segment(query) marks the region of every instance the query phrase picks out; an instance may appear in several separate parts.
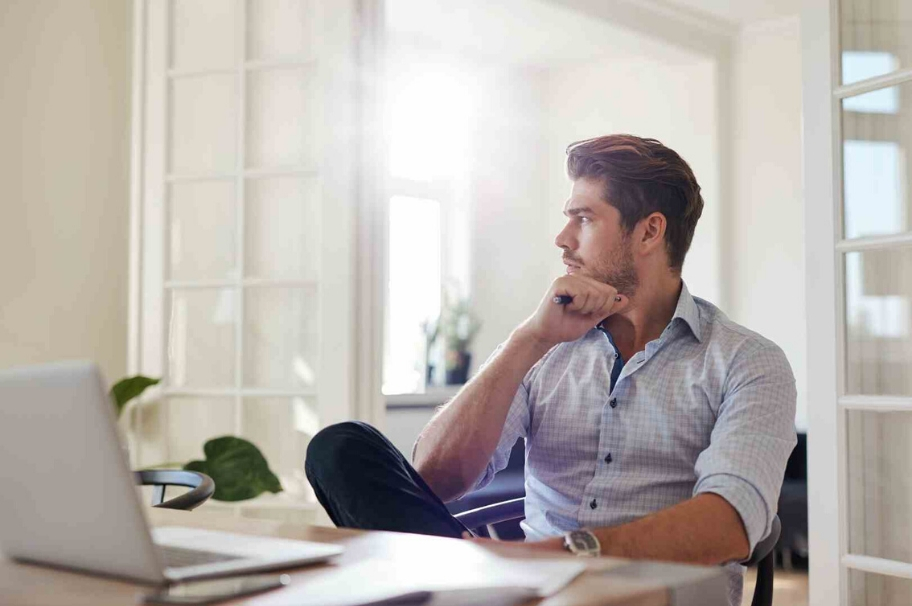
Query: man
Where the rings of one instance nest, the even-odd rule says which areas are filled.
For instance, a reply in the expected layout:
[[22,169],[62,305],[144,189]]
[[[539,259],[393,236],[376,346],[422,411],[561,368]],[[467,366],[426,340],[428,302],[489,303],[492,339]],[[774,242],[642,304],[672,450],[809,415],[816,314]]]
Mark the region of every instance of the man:
[[473,379],[427,424],[413,450],[414,469],[375,429],[354,422],[329,427],[314,438],[307,452],[306,471],[319,499],[337,525],[460,537],[466,531],[442,504],[485,485],[504,465],[517,438],[525,438],[526,468],[525,535],[543,549],[591,551],[610,556],[728,565],[731,604],[740,604],[744,561],[770,530],[787,459],[794,445],[795,384],[786,356],[775,344],[727,319],[714,305],[690,295],[680,276],[703,205],[699,185],[684,159],[655,140],[614,134],[577,143],[568,148],[568,173],[574,185],[563,210],[568,222],[556,239],[568,271],[551,284],[534,314],[518,326]]

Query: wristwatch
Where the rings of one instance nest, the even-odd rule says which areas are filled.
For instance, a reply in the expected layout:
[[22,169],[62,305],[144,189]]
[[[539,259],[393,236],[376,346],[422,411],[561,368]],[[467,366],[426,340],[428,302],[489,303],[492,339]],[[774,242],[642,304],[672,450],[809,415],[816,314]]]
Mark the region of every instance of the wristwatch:
[[601,555],[601,546],[597,537],[589,529],[581,529],[564,533],[564,548],[568,551],[578,556],[589,557],[596,557]]

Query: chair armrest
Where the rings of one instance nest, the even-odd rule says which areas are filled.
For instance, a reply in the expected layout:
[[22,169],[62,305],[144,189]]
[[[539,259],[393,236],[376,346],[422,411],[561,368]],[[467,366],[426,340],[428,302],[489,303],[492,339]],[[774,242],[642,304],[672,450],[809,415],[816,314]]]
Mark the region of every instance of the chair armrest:
[[453,516],[468,528],[474,530],[484,526],[524,517],[525,513],[524,504],[524,498],[518,498],[482,507],[461,513]]

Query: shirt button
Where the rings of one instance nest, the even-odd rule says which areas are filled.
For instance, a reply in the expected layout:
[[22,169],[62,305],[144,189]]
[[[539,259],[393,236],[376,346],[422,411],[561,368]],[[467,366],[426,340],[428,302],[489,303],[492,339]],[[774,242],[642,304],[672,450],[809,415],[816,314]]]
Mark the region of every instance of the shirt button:
[[617,406],[617,399],[612,397],[609,403],[609,404],[611,408],[616,408]]
[[590,508],[594,510],[595,509],[597,508],[597,503],[596,499],[593,498],[589,505],[590,505]]
[[608,464],[610,464],[613,460],[611,453],[608,453],[604,459],[604,461]]

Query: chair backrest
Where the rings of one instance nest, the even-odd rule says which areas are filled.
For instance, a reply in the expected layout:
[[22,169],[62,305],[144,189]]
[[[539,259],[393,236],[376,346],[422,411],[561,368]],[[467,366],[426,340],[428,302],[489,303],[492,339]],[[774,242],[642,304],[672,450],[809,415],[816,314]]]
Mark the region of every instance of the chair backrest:
[[[215,483],[208,475],[198,472],[179,470],[142,470],[133,472],[136,484],[153,486],[152,505],[156,507],[181,510],[192,510],[206,502],[215,492]],[[164,501],[166,486],[179,486],[191,488],[191,490],[168,501]]]
[[[742,564],[749,566],[758,566],[757,579],[751,604],[755,606],[771,606],[772,602],[775,556],[774,548],[781,532],[781,524],[777,514],[773,521],[770,534],[757,544],[750,558]],[[524,518],[524,497],[482,507],[457,514],[454,517],[475,533],[484,536],[496,536],[492,525],[506,521]]]

